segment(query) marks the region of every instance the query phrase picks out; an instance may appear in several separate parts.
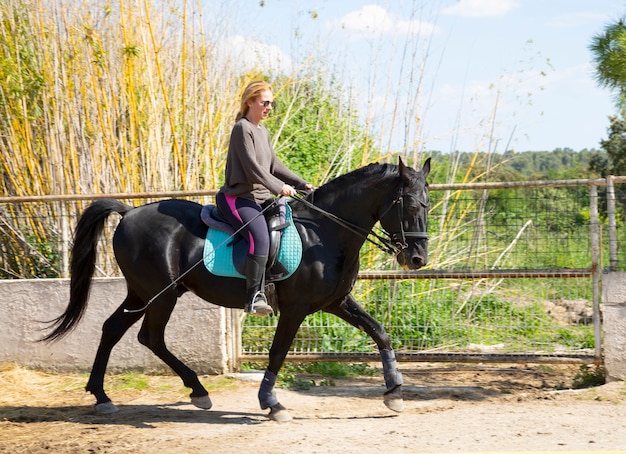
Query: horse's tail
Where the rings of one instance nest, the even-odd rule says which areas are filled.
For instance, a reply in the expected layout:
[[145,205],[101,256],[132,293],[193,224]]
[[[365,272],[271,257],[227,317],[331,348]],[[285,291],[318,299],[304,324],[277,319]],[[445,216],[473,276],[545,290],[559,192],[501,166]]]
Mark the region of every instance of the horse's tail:
[[98,240],[102,233],[105,221],[112,212],[117,212],[122,216],[133,208],[123,203],[113,199],[100,199],[91,204],[83,213],[77,224],[74,237],[74,245],[71,252],[70,270],[71,274],[69,303],[63,314],[48,322],[48,328],[55,329],[40,340],[46,342],[58,340],[68,334],[82,318],[86,308],[91,285],[91,280],[95,270],[95,264]]

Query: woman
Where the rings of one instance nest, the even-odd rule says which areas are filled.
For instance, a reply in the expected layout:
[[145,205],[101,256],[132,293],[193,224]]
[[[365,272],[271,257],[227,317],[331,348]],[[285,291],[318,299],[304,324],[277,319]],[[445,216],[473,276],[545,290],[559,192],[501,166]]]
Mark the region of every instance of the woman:
[[296,195],[296,189],[312,190],[313,186],[289,170],[277,157],[271,143],[268,131],[260,122],[266,119],[272,109],[273,97],[271,85],[264,81],[256,81],[249,84],[244,91],[236,121],[231,133],[225,171],[225,182],[216,196],[216,203],[222,214],[236,229],[245,226],[240,233],[250,242],[246,263],[246,276],[247,292],[244,310],[248,313],[259,315],[268,315],[273,312],[264,295],[264,279],[269,250],[269,234],[266,221],[262,213],[261,205],[274,195],[292,196]]

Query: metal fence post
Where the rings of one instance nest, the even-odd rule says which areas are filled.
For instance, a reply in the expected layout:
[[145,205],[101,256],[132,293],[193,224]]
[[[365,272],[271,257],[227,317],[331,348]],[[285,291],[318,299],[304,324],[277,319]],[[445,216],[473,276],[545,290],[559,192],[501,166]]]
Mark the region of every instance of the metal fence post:
[[591,254],[592,281],[593,289],[593,313],[592,317],[594,328],[594,355],[596,359],[600,359],[602,352],[601,326],[600,307],[600,267],[599,263],[600,249],[599,233],[598,212],[598,191],[597,186],[593,185],[590,188],[590,232]]
[[61,277],[65,278],[69,277],[69,259],[70,237],[70,229],[68,217],[67,206],[67,202],[60,201],[61,225],[61,235],[62,239],[61,244],[61,269],[60,271]]
[[610,175],[606,177],[607,211],[609,235],[609,271],[616,271],[618,267],[617,237],[616,226],[615,194],[614,185],[614,177]]

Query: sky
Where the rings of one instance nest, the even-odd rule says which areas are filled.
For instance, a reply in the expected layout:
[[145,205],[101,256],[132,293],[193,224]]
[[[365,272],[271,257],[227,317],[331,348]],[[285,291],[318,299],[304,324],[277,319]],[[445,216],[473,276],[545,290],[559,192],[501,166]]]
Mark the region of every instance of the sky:
[[557,148],[599,149],[599,142],[607,136],[608,116],[615,114],[614,93],[597,85],[589,46],[593,36],[602,33],[607,24],[626,16],[626,0],[238,0],[228,3],[239,11],[228,41],[255,61],[263,60],[289,71],[297,67],[311,55],[323,60],[330,76],[347,85],[363,120],[370,120],[380,132],[382,151],[414,150],[465,151],[550,151]]

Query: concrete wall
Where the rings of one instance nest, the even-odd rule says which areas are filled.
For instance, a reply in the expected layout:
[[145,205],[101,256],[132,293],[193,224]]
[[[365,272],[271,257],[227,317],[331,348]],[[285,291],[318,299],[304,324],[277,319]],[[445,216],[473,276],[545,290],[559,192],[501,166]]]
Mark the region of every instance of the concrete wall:
[[602,284],[603,300],[603,326],[604,332],[603,339],[604,359],[608,380],[626,380],[626,272],[610,272],[603,275]]
[[[15,362],[24,366],[53,371],[89,371],[95,356],[103,323],[123,301],[126,295],[125,281],[121,279],[94,279],[91,294],[85,315],[74,331],[60,341],[50,344],[35,342],[48,331],[41,331],[44,326],[41,321],[50,320],[60,315],[66,308],[69,296],[69,279],[44,279],[40,280],[0,280],[0,362]],[[166,328],[165,337],[169,349],[190,367],[200,374],[219,374],[232,370],[231,358],[239,335],[230,328],[236,324],[232,319],[237,313],[208,303],[187,292],[179,301]],[[151,352],[137,341],[137,334],[142,320],[140,320],[126,334],[113,350],[108,371],[136,369],[148,372],[171,371],[168,367]]]
[[[53,344],[35,342],[45,334],[43,321],[58,317],[67,306],[69,291],[69,279],[43,279],[39,280],[0,280],[0,362],[15,362],[24,366],[53,371],[90,371],[99,341],[102,324],[122,302],[127,293],[123,279],[95,279],[86,313],[76,329],[65,338]],[[165,332],[166,341],[170,350],[199,374],[219,374],[234,370],[236,357],[240,347],[239,312],[215,306],[187,293],[180,298]],[[603,275],[603,340],[604,360],[609,380],[626,380],[626,272],[611,272]],[[132,327],[114,349],[109,364],[109,371],[136,369],[151,372],[170,371],[166,365],[136,340],[141,321]]]

